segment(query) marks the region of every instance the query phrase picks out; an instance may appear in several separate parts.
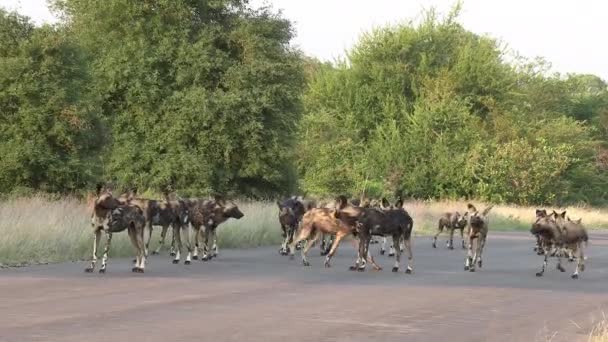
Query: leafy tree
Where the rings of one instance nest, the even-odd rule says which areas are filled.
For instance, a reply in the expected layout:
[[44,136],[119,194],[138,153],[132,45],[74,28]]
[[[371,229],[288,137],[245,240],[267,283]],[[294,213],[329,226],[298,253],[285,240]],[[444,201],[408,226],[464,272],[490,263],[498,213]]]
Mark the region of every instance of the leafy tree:
[[583,202],[599,204],[608,201],[605,188],[608,182],[602,157],[606,151],[600,146],[605,142],[606,84],[596,77],[585,75],[548,75],[549,65],[542,60],[521,60],[507,64],[503,47],[490,38],[466,31],[456,20],[460,9],[458,4],[445,18],[439,18],[434,11],[427,12],[420,24],[409,23],[377,29],[365,35],[348,54],[348,59],[333,66],[319,66],[311,76],[304,100],[306,113],[300,127],[299,162],[303,189],[323,195],[339,191],[357,194],[381,187],[376,193],[386,195],[399,193],[421,198],[474,198],[523,204]]
[[0,187],[3,193],[25,188],[52,192],[77,190],[82,188],[97,174],[99,163],[96,158],[101,144],[101,127],[95,111],[86,100],[87,86],[89,79],[84,59],[80,51],[61,30],[50,26],[35,28],[26,17],[0,10],[0,119]]
[[112,121],[112,142],[107,158],[106,174],[117,177],[119,182],[157,189],[169,183],[187,192],[216,191],[238,191],[247,195],[261,195],[281,192],[293,184],[292,152],[295,132],[301,111],[300,97],[304,79],[300,54],[288,46],[293,34],[290,23],[266,9],[251,10],[245,1],[166,0],[144,1],[113,0],[105,1],[73,0],[59,0],[54,3],[69,19],[70,29],[90,55],[95,92],[102,102],[103,114]]

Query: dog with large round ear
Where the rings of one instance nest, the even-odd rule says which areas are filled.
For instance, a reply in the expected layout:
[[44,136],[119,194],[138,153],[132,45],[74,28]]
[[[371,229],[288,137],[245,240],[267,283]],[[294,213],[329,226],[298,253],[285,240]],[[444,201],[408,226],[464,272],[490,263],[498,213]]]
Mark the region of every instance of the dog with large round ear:
[[384,197],[381,200],[381,208],[384,209],[390,209],[390,204],[388,200]]
[[345,195],[341,195],[336,198],[336,206],[338,210],[341,210],[348,206],[348,200],[346,196]]
[[100,195],[102,191],[103,189],[104,191],[104,184],[100,182],[96,184],[96,197],[98,198]]
[[402,209],[403,207],[403,203],[404,205],[402,198],[400,197],[398,197],[394,205],[394,208],[397,209]]
[[537,219],[542,218],[547,216],[547,212],[546,209],[536,209],[535,214],[535,215]]

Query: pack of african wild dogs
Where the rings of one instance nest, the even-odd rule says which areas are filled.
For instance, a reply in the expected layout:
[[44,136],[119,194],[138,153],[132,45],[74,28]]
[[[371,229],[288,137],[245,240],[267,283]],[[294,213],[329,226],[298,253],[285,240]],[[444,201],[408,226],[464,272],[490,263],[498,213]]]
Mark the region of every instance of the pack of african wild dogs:
[[[187,253],[183,263],[189,264],[194,260],[208,261],[218,256],[218,249],[216,232],[220,224],[231,218],[238,220],[244,216],[236,204],[220,196],[205,199],[197,198],[182,199],[165,192],[163,201],[138,197],[135,189],[115,196],[111,187],[98,185],[92,211],[92,224],[94,236],[92,259],[85,272],[95,271],[102,232],[106,239],[99,273],[106,272],[113,233],[126,231],[135,250],[133,272],[144,273],[153,227],[161,227],[160,242],[152,254],[159,254],[164,246],[168,229],[172,227],[172,239],[170,253],[173,264],[179,264],[183,253]],[[386,199],[349,199],[342,195],[332,201],[324,202],[294,196],[278,201],[278,220],[283,238],[279,253],[294,259],[296,250],[300,250],[303,266],[311,266],[306,256],[316,243],[320,243],[321,256],[325,256],[324,267],[331,267],[331,261],[343,239],[350,235],[357,254],[350,271],[364,271],[369,262],[376,271],[382,269],[376,262],[369,248],[370,244],[377,242],[374,238],[382,238],[380,254],[385,255],[388,237],[392,239],[388,256],[396,258],[391,272],[398,272],[401,267],[401,254],[406,251],[407,259],[406,274],[414,273],[413,254],[411,240],[414,222],[400,197],[392,204]],[[562,262],[562,257],[576,263],[572,278],[576,279],[585,268],[584,248],[588,242],[588,235],[580,219],[574,220],[567,216],[565,211],[560,213],[537,209],[530,231],[536,240],[534,251],[543,258],[542,268],[535,276],[543,276],[550,258],[555,258],[557,271],[565,272]],[[483,265],[482,257],[490,226],[489,215],[493,206],[489,206],[480,211],[472,204],[468,204],[462,215],[458,211],[444,213],[437,218],[438,228],[432,239],[432,248],[437,248],[437,238],[445,230],[450,235],[445,245],[449,249],[454,249],[454,231],[460,230],[461,248],[467,250],[464,262],[464,271],[474,272]]]

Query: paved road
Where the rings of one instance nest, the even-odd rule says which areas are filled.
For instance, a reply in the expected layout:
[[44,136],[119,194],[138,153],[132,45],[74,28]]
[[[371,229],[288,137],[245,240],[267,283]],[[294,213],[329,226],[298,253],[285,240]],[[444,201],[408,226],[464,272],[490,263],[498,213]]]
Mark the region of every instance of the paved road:
[[413,275],[391,273],[392,260],[385,256],[377,256],[385,271],[358,273],[346,270],[353,260],[354,251],[349,244],[342,245],[331,269],[325,269],[316,247],[311,259],[312,267],[304,269],[298,258],[292,261],[277,254],[276,249],[224,250],[219,258],[207,263],[198,261],[191,265],[171,265],[168,256],[151,257],[146,274],[132,274],[129,259],[111,259],[107,274],[84,274],[85,262],[0,270],[0,341],[142,341],[442,341],[572,341],[585,339],[594,319],[598,319],[603,311],[608,312],[608,234],[592,234],[587,271],[577,280],[570,279],[574,264],[567,264],[567,273],[560,273],[552,267],[542,279],[533,276],[542,260],[531,252],[532,238],[524,233],[490,234],[483,268],[474,274],[462,270],[464,251],[441,248],[431,249],[429,238],[419,238],[414,242],[415,270]]

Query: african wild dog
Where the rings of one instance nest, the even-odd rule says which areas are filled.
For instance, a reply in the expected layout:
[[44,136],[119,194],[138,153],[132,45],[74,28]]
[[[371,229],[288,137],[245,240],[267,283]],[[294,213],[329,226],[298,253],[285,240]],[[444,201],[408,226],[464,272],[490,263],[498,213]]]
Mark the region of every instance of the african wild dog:
[[176,252],[175,250],[176,236],[181,230],[183,226],[189,224],[188,217],[188,209],[185,201],[180,199],[174,200],[170,199],[169,195],[166,191],[164,194],[165,200],[158,203],[156,213],[152,218],[152,225],[158,225],[162,226],[161,236],[157,249],[153,251],[153,254],[159,254],[164,245],[167,232],[170,225],[172,228],[172,240],[170,254],[171,256],[175,256]]
[[[538,255],[542,255],[544,253],[541,249],[541,236],[537,234],[534,234],[536,241],[535,247],[533,249]],[[536,221],[543,218],[547,216],[547,211],[544,209],[536,209],[535,214],[535,219]]]
[[544,259],[541,271],[536,273],[539,277],[543,275],[547,266],[549,256],[557,256],[557,264],[556,268],[561,272],[565,272],[565,270],[561,264],[561,253],[556,252],[562,248],[562,232],[555,221],[553,215],[539,215],[532,226],[530,232],[537,237],[540,255],[544,255]]
[[454,230],[459,229],[461,237],[462,243],[462,249],[465,249],[464,230],[467,224],[468,212],[462,215],[458,212],[445,212],[440,218],[438,222],[438,230],[433,239],[433,243],[432,244],[433,248],[436,248],[437,237],[441,234],[444,228],[447,228],[449,233],[449,239],[446,244],[447,248],[453,250],[454,248],[453,242]]
[[[137,193],[137,189],[135,188],[128,193],[128,202],[138,206],[143,210],[145,219],[146,220],[145,225],[144,240],[145,244],[145,253],[148,257],[149,245],[154,226],[162,226],[161,239],[159,248],[155,251],[158,252],[164,243],[166,232],[169,226],[176,224],[182,225],[186,215],[182,212],[186,209],[182,205],[175,202],[173,206],[167,201],[158,200],[135,197]],[[175,219],[178,214],[182,219]],[[120,199],[124,201],[124,197]]]
[[[202,261],[206,261],[218,256],[219,250],[217,242],[216,230],[219,225],[230,218],[241,219],[244,215],[235,203],[231,202],[227,202],[222,196],[216,196],[215,199],[207,204],[200,207],[203,210],[202,215],[203,219],[202,224],[204,229],[198,231],[197,245],[202,246],[203,252]],[[212,244],[210,247],[210,241]]]
[[[329,252],[333,243],[335,236],[334,234],[329,234],[323,233],[320,238],[321,242],[320,243],[320,255],[322,256],[326,256]],[[335,208],[336,204],[334,200],[329,202],[321,202],[316,208],[336,209]]]
[[573,252],[577,254],[577,264],[574,272],[571,277],[574,279],[578,278],[579,271],[584,271],[585,267],[584,260],[585,262],[585,257],[583,247],[583,241],[587,247],[588,241],[588,235],[580,219],[576,221],[566,220],[566,210],[560,214],[553,212],[553,214],[556,224],[561,231],[561,243],[563,247],[573,251]]
[[[468,224],[468,251],[466,256],[464,269],[474,273],[477,265],[480,269],[482,266],[482,254],[486,242],[488,230],[489,220],[488,215],[493,206],[492,204],[486,208],[480,213],[477,210],[470,202],[468,205],[468,217],[469,215]],[[472,251],[475,242],[475,252]]]
[[102,185],[97,185],[96,198],[93,205],[92,220],[92,224],[94,235],[94,239],[93,254],[90,266],[84,270],[89,273],[94,271],[97,259],[97,253],[102,231],[106,233],[107,238],[100,270],[99,273],[105,273],[113,233],[121,232],[127,230],[130,239],[136,251],[136,260],[132,272],[143,273],[145,267],[146,259],[144,243],[144,230],[145,220],[142,209],[134,204],[125,203],[114,197],[109,189],[104,189]]
[[[338,207],[332,208],[314,208],[306,212],[303,217],[296,237],[292,242],[290,246],[290,259],[294,258],[295,245],[300,241],[307,240],[306,245],[301,249],[303,266],[311,266],[306,257],[309,250],[320,237],[324,234],[335,235],[331,248],[325,259],[324,267],[331,267],[330,262],[343,238],[351,234],[356,235],[356,221],[347,219],[345,220],[337,218],[337,213]],[[345,197],[335,202],[346,203],[347,201]]]
[[[370,207],[384,209],[396,209],[391,207],[385,199],[376,202],[380,204],[371,204]],[[385,254],[388,237],[382,237],[382,241],[380,250],[380,254],[383,255]],[[395,257],[395,247],[396,243],[393,241],[389,246],[389,250],[388,257]],[[399,248],[401,253],[403,253],[405,249],[405,242],[402,237],[399,243]]]
[[280,223],[284,240],[279,251],[279,254],[284,255],[288,255],[288,246],[292,241],[296,230],[300,221],[306,210],[303,203],[294,197],[281,201],[277,201],[277,205],[279,209],[279,223]]
[[[371,259],[371,262],[375,264],[373,258],[369,253],[369,245],[372,236],[392,236],[394,245],[403,240],[408,254],[408,265],[405,272],[409,274],[413,272],[413,258],[410,238],[413,227],[413,221],[411,217],[403,208],[403,202],[400,198],[392,207],[385,198],[382,198],[382,209],[370,208],[349,208],[344,205],[339,206],[337,214],[338,218],[350,220],[355,219],[358,229],[359,244],[357,261],[355,265],[351,270],[356,270],[363,271],[366,265],[365,258]],[[401,258],[401,248],[394,248],[396,251],[396,261],[392,271],[396,273],[399,269]]]

